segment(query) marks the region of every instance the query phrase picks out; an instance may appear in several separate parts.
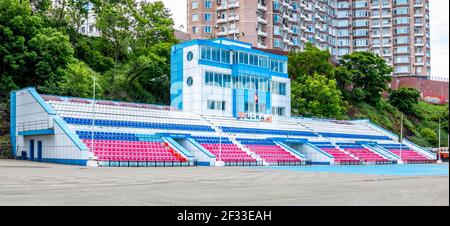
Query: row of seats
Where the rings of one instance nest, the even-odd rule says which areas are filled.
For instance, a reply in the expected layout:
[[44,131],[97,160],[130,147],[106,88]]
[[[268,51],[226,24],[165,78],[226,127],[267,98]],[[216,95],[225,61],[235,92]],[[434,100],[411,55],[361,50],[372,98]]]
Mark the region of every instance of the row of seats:
[[304,131],[284,130],[264,129],[252,128],[248,128],[228,127],[221,127],[222,130],[226,133],[231,133],[252,134],[261,134],[291,136],[309,136],[313,137],[317,136],[313,133],[308,131]]
[[[158,123],[138,122],[126,121],[104,120],[94,120],[95,126],[119,127],[139,128],[144,129],[152,129],[175,130],[196,131],[211,132],[215,132],[210,126],[200,125],[192,125],[174,124]],[[71,118],[68,117],[63,119],[69,124],[84,125],[93,125],[92,119]]]
[[259,139],[239,138],[237,140],[243,144],[247,148],[252,152],[258,155],[268,163],[284,163],[288,162],[293,163],[300,164],[301,160],[293,155],[293,154],[288,152],[274,143],[273,141],[265,139],[263,140]]
[[167,144],[162,142],[129,142],[123,141],[101,140],[96,140],[92,141],[87,139],[82,139],[83,143],[92,151],[93,151],[95,156],[99,158],[100,161],[115,161],[124,162],[128,161],[143,162],[187,162],[187,159],[182,156],[174,150]]
[[321,149],[329,154],[334,157],[334,162],[337,164],[359,164],[360,162],[360,161],[346,153],[336,148],[320,147]]
[[365,162],[368,163],[389,163],[389,160],[381,156],[380,156],[373,152],[365,148],[345,148],[344,150],[352,154],[360,160]]
[[224,161],[225,163],[246,162],[248,163],[257,161],[249,155],[234,144],[227,138],[207,137],[194,137],[194,139],[210,152],[216,156],[216,160],[220,161]]
[[390,151],[398,156],[401,156],[402,161],[403,161],[406,163],[412,164],[415,163],[430,163],[433,161],[420,154],[419,153],[409,149],[401,150],[391,149]]
[[355,134],[351,134],[335,133],[331,133],[319,132],[320,135],[327,138],[341,138],[354,139],[358,139],[377,140],[391,140],[391,138],[387,136],[377,135],[373,135]]
[[409,147],[403,144],[397,144],[378,144],[382,147],[388,150],[394,154],[400,157],[404,163],[410,164],[425,163],[431,163],[434,161],[419,153],[409,148]]

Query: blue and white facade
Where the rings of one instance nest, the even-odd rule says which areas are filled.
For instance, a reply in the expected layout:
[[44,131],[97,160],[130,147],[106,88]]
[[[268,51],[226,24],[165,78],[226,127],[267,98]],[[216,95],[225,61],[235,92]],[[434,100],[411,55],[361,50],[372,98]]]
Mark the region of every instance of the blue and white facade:
[[251,44],[227,39],[216,39],[212,40],[197,40],[176,45],[172,47],[171,70],[171,107],[184,111],[205,115],[211,115],[237,118],[244,113],[256,115],[290,116],[291,109],[290,90],[290,80],[287,73],[287,66],[288,60],[286,56],[277,55],[254,49]]

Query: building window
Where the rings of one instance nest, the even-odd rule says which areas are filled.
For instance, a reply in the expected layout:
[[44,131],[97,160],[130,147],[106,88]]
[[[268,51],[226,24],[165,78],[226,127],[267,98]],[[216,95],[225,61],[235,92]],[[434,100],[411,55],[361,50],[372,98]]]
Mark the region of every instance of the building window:
[[193,78],[192,77],[188,77],[187,81],[187,85],[190,86],[194,85],[193,84]]
[[199,5],[197,1],[193,1],[195,2],[192,2],[192,9],[196,9],[200,6]]
[[208,8],[208,9],[212,8],[212,4],[210,0],[205,0],[204,3],[204,8]]
[[193,14],[192,17],[192,21],[195,22],[199,20],[199,18],[198,14]]
[[189,53],[188,51],[187,58],[188,61],[192,61],[193,57],[193,53],[190,51]]
[[209,13],[205,13],[204,16],[204,20],[207,21],[211,21],[212,17],[213,16]]
[[207,106],[209,110],[216,110],[225,111],[226,109],[226,102],[224,101],[208,100],[207,102]]

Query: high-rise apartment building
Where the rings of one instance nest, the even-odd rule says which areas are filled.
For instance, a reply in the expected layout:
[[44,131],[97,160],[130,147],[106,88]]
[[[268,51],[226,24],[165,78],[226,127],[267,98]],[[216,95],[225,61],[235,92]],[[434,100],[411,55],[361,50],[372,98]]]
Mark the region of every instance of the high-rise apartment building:
[[344,55],[356,51],[371,51],[385,58],[394,68],[394,76],[430,76],[430,43],[429,0],[187,0],[188,30],[192,39],[207,39],[221,37],[225,37],[251,43],[257,48],[278,49],[288,51],[294,49],[302,50],[308,41],[323,49],[328,49],[337,60]]

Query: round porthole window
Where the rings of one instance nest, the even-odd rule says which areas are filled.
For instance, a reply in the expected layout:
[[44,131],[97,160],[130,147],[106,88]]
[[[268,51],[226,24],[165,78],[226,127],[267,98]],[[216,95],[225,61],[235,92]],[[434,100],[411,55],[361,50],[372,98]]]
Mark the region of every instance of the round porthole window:
[[193,78],[192,77],[188,77],[187,81],[187,85],[190,86],[192,86],[193,82]]
[[188,52],[187,56],[187,60],[190,61],[193,59],[193,53],[192,52]]

